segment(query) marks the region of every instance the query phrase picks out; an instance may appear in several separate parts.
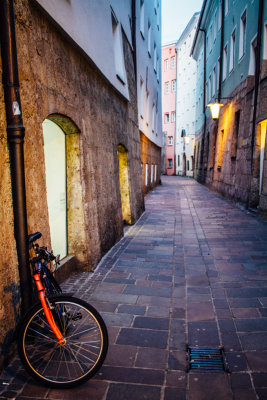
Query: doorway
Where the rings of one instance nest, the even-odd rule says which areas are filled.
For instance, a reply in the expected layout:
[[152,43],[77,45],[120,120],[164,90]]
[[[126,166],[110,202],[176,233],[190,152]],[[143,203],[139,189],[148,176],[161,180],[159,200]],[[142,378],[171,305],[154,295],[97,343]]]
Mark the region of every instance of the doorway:
[[117,149],[119,164],[119,174],[120,188],[121,198],[122,216],[124,223],[131,224],[131,218],[130,195],[129,184],[128,169],[127,156],[127,152],[126,148],[122,145],[119,145]]
[[51,244],[55,255],[60,254],[61,258],[66,257],[68,245],[67,242],[67,205],[66,182],[66,136],[63,130],[56,124],[49,119],[45,119],[42,126],[43,128],[45,162],[47,199],[49,218]]
[[264,155],[265,151],[266,135],[267,123],[267,119],[260,123],[260,139],[261,137],[260,144],[260,170],[259,189],[259,194],[263,193],[262,192],[263,171],[264,167]]

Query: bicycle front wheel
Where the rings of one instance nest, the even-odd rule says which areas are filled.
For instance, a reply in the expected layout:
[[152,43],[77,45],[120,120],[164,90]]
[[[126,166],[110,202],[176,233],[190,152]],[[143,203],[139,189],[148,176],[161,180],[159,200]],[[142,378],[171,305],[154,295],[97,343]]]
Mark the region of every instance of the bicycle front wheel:
[[89,379],[99,370],[105,359],[108,347],[108,336],[105,324],[99,313],[90,305],[82,300],[68,296],[59,296],[49,300],[52,306],[52,313],[55,321],[64,336],[64,343],[60,344],[47,321],[41,303],[32,308],[26,316],[20,328],[18,346],[18,351],[21,359],[25,367],[29,374],[38,380],[52,387],[62,388],[73,387]]

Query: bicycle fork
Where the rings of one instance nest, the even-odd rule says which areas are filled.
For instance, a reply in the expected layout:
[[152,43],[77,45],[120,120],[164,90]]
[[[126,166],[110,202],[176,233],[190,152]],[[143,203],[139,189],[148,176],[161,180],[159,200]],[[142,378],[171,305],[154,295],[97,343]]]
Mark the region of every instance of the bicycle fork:
[[59,344],[64,344],[65,341],[62,334],[59,329],[55,322],[52,314],[50,309],[47,304],[45,297],[45,290],[42,283],[40,278],[40,274],[36,274],[33,276],[39,293],[39,297],[45,314],[47,320],[52,330],[56,336],[58,340]]

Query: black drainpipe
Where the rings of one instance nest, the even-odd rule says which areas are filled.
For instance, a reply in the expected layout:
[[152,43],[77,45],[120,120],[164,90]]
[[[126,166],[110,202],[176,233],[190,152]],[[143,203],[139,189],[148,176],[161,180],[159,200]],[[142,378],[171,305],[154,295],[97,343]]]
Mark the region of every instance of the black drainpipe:
[[31,304],[32,296],[32,288],[29,264],[27,242],[27,225],[26,200],[23,143],[24,143],[25,129],[23,125],[19,89],[19,84],[16,43],[15,26],[15,21],[13,0],[0,0],[0,35],[4,96],[5,102],[7,129],[7,136],[10,158],[11,178],[13,201],[14,225],[14,231],[17,247],[18,263],[20,279],[22,304],[22,312],[25,312]]
[[223,58],[224,40],[224,18],[225,2],[226,1],[222,0],[222,8],[221,13],[222,17],[221,24],[221,33],[220,52],[220,60],[219,79],[218,97],[218,101],[219,103],[221,99],[222,83],[222,78],[223,62]]
[[[219,104],[221,100],[222,84],[222,79],[223,63],[223,59],[224,39],[224,20],[225,2],[226,1],[222,0],[221,7],[222,7],[221,12],[221,28],[220,49],[220,59],[219,77],[218,98],[218,99]],[[215,164],[216,152],[217,142],[218,132],[219,120],[216,121],[216,126],[215,128],[217,132],[215,136],[214,151],[213,169],[212,180],[213,181],[214,176]]]
[[136,52],[136,0],[132,0],[132,37],[133,55],[134,67],[136,82],[138,85],[137,78],[137,71]]
[[[205,147],[206,129],[206,118],[207,120],[206,113],[206,65],[207,45],[207,41],[206,43],[207,37],[206,30],[201,28],[199,28],[200,31],[204,33],[204,62],[203,81],[203,104],[204,124],[204,145]],[[203,150],[203,157],[200,157],[200,160],[202,160],[202,166],[201,164],[202,169],[200,179],[200,181],[204,183],[205,182],[204,169],[204,149],[201,149],[202,152]]]
[[255,142],[256,126],[257,107],[258,99],[259,82],[260,74],[260,66],[261,54],[262,34],[263,18],[264,0],[260,0],[259,6],[258,23],[257,39],[256,56],[255,80],[254,87],[254,95],[253,118],[252,128],[251,151],[251,176],[253,173],[254,166],[253,159]]

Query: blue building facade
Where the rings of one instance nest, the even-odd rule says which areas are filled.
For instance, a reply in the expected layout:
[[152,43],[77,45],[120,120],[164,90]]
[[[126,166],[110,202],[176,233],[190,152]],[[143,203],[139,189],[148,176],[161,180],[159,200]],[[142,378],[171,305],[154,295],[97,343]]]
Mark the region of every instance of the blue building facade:
[[[263,210],[267,210],[267,155],[265,150],[267,107],[267,81],[266,77],[267,49],[267,0],[204,0],[191,54],[197,62],[196,116],[195,166],[194,171],[195,178],[211,187],[226,196],[245,204],[249,207],[258,207]],[[208,105],[216,102],[222,104],[218,120],[212,120]]]

